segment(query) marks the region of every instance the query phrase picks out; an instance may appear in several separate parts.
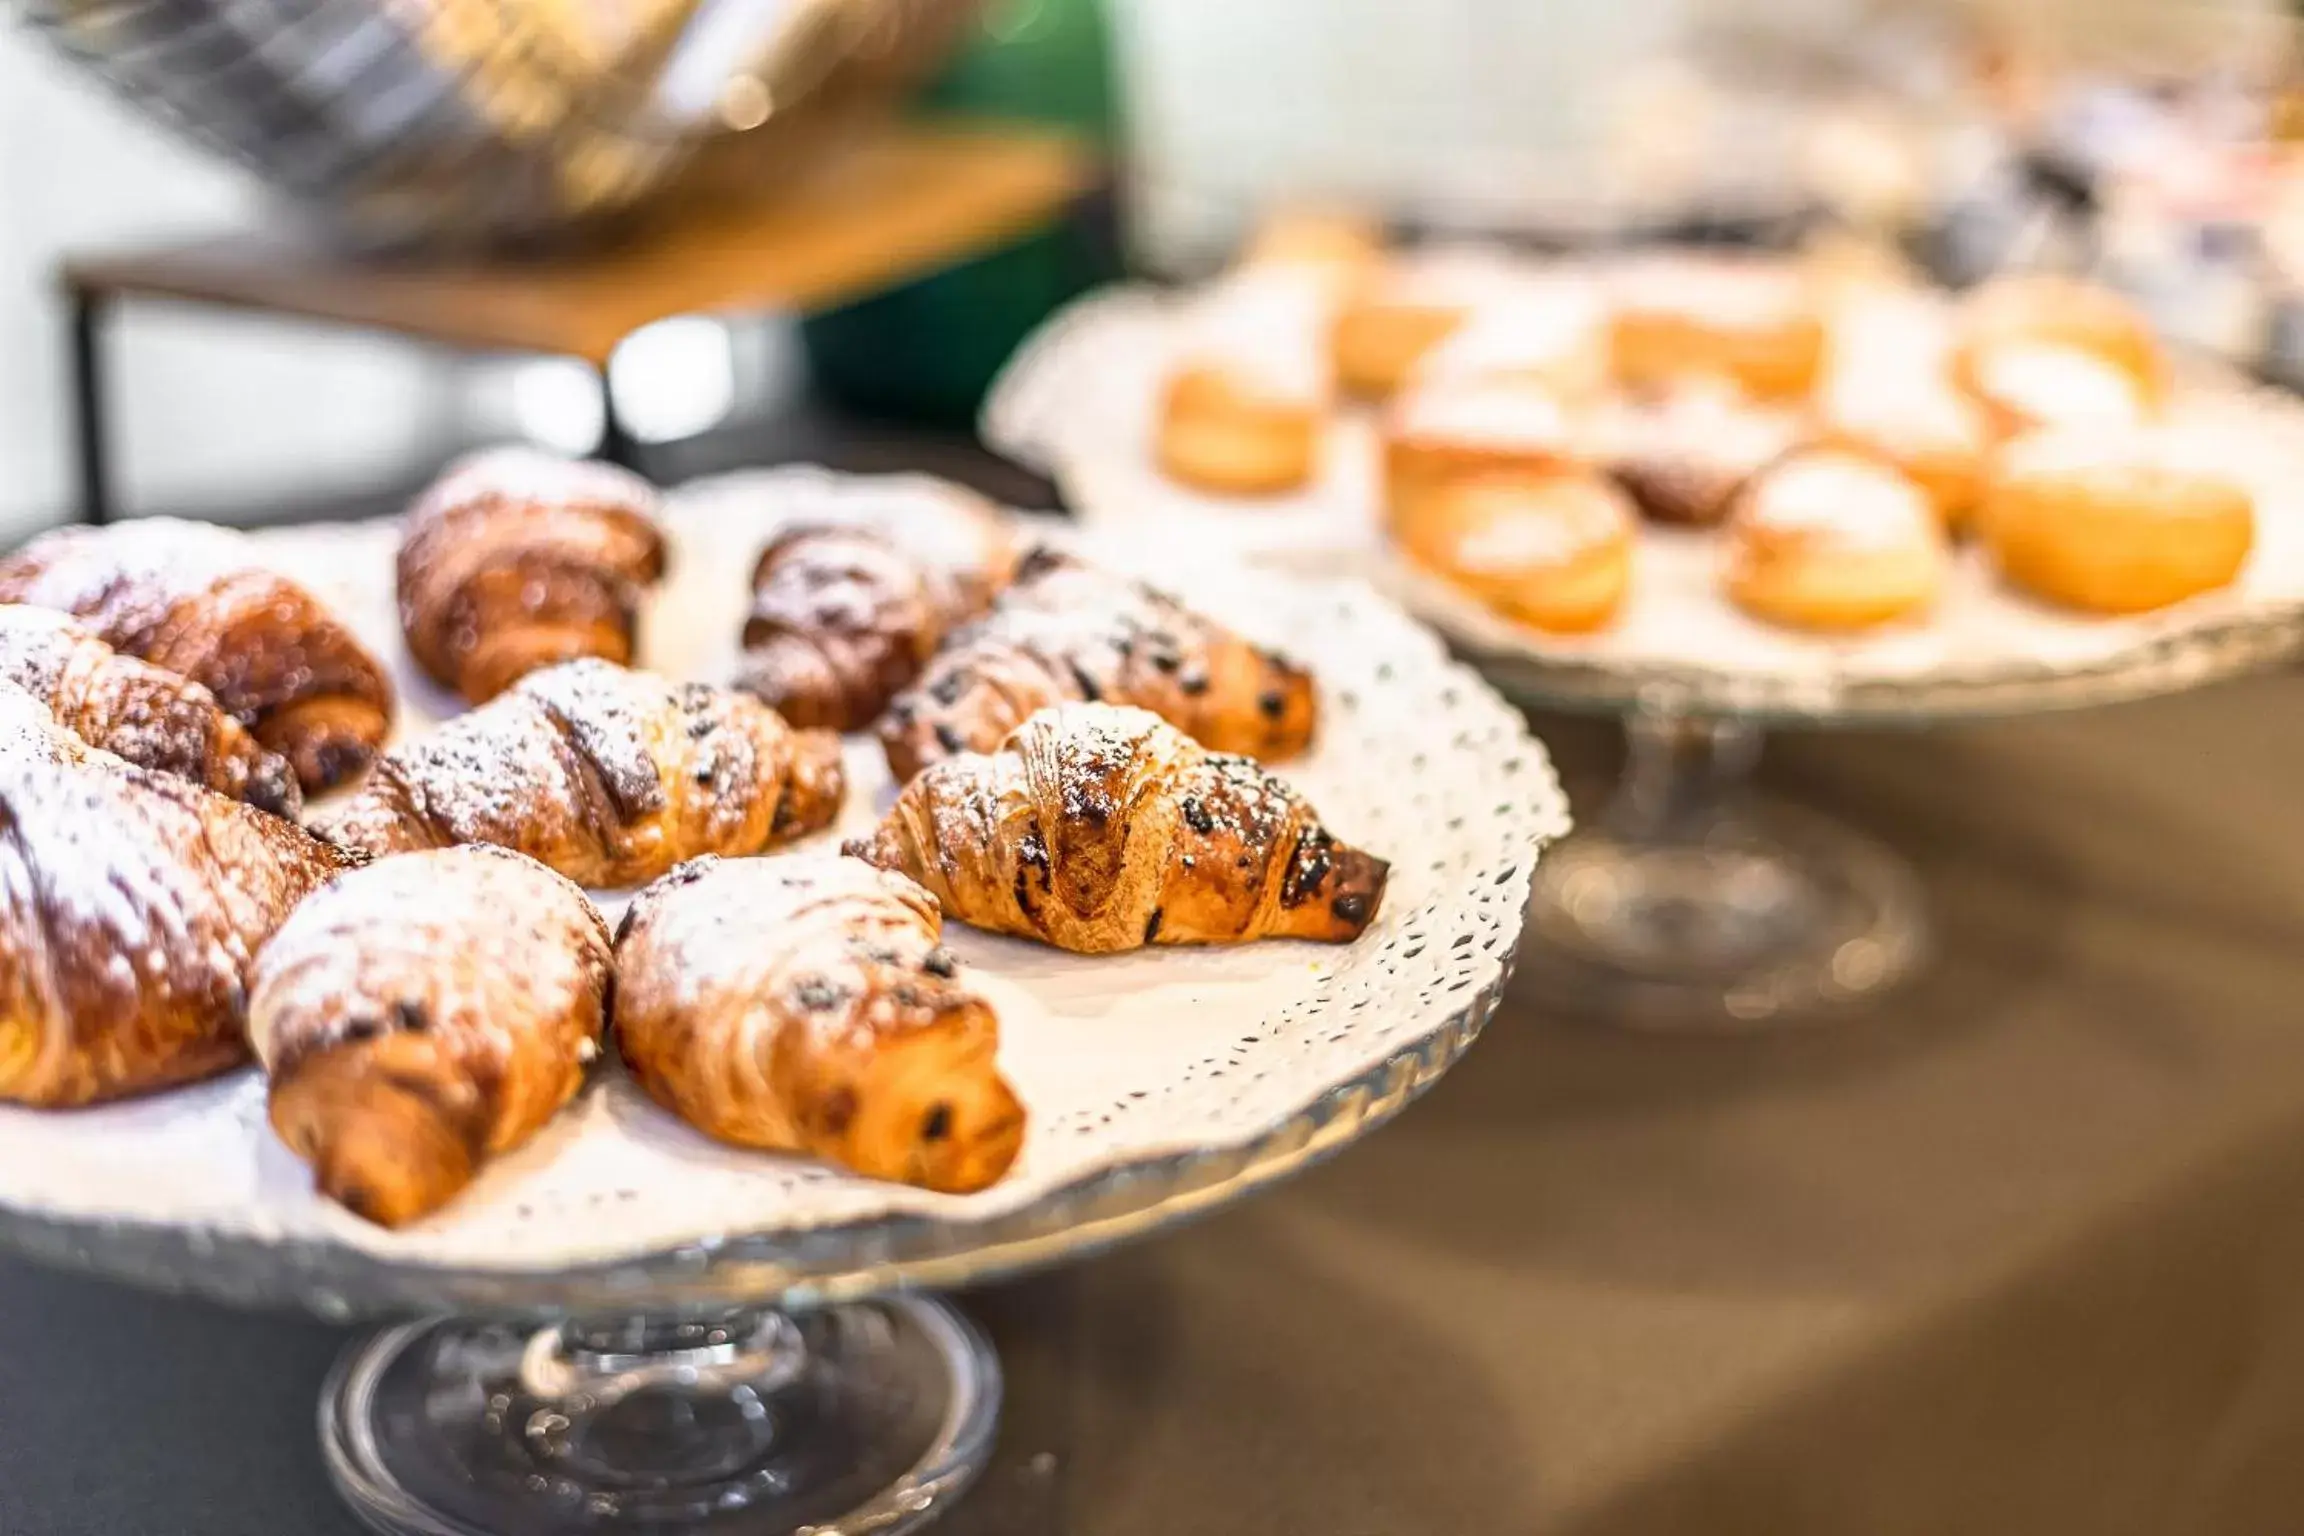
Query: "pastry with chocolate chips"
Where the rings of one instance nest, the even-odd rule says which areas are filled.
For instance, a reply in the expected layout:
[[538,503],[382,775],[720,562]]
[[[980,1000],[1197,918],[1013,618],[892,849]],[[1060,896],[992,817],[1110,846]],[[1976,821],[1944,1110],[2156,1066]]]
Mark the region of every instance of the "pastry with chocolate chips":
[[384,756],[361,789],[317,818],[315,830],[334,843],[378,857],[463,844],[493,844],[527,854],[582,885],[610,888],[643,884],[688,858],[708,853],[753,854],[829,824],[845,792],[839,741],[829,732],[796,730],[751,696],[699,683],[679,684],[597,660],[580,660],[531,673],[495,700]]
[[405,1225],[441,1208],[472,1182],[485,1162],[527,1142],[575,1095],[599,1049],[610,964],[608,929],[580,889],[537,863],[504,850],[481,846],[391,858],[344,875],[299,906],[259,955],[252,990],[247,1033],[270,1079],[269,1119],[286,1145],[312,1167],[318,1191],[365,1219],[390,1228]]
[[1005,1174],[1022,1145],[1026,1111],[997,1067],[998,1017],[940,942],[941,916],[934,900],[915,882],[848,857],[811,855],[772,859],[696,859],[654,884],[633,903],[618,937],[614,1027],[622,1056],[649,1096],[705,1134],[733,1145],[817,1156],[865,1175],[958,1194],[986,1188]]
[[1211,750],[1277,761],[1304,751],[1316,729],[1317,703],[1313,680],[1304,668],[1247,640],[1145,584],[1108,573],[1044,547],[1024,558],[1014,583],[987,617],[954,633],[914,686],[897,695],[878,726],[891,769],[900,784],[935,762],[963,753],[992,751],[1037,709],[1075,701],[1133,706],[1151,711]]
[[1080,953],[1118,952],[1156,944],[1226,944],[1273,936],[1349,943],[1373,921],[1386,884],[1386,862],[1334,839],[1302,797],[1246,756],[1212,753],[1146,710],[1072,703],[1037,713],[994,753],[950,758],[911,781],[872,837],[848,844],[849,852],[918,880],[953,918]]

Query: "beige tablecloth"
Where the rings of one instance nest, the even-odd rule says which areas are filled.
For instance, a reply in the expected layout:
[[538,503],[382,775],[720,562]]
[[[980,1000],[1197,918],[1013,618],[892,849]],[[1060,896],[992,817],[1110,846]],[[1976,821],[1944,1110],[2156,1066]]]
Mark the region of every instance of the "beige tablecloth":
[[[2273,1533],[2304,1528],[2304,679],[2267,679],[2123,710],[1905,736],[1775,738],[1764,776],[1775,791],[1865,826],[1917,862],[1931,894],[1943,954],[1930,976],[1871,1016],[1827,1030],[1755,1039],[1653,1038],[1551,1020],[1518,998],[1459,1069],[1396,1125],[1295,1185],[1179,1234],[980,1298],[1006,1349],[1014,1385],[1004,1464],[963,1526],[1115,1536],[1699,1533],[1714,1536]],[[1606,785],[1610,732],[1543,721],[1588,809]]]

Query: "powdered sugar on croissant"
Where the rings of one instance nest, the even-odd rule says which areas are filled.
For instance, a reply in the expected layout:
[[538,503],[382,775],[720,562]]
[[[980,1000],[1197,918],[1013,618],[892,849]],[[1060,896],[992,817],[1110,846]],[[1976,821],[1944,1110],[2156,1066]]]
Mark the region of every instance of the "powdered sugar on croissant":
[[379,855],[478,842],[513,848],[590,887],[629,886],[653,879],[684,859],[706,853],[749,854],[829,824],[845,791],[838,738],[826,732],[796,732],[755,698],[701,684],[678,684],[599,661],[578,661],[531,674],[498,699],[387,755],[356,794],[315,821],[316,829],[336,843]]
[[18,604],[0,604],[0,677],[39,697],[65,727],[89,743],[139,765],[173,774],[277,814],[294,817],[302,806],[299,785],[287,760],[263,749],[202,685],[112,649],[75,620],[57,611]]
[[149,519],[100,528],[76,527],[47,533],[0,562],[0,602],[21,602],[74,614],[108,645],[201,684],[267,748],[289,759],[305,789],[325,788],[348,780],[367,765],[386,734],[395,703],[382,666],[311,593],[262,564],[259,548],[249,535],[205,524]]
[[369,1220],[396,1227],[437,1209],[473,1180],[481,1163],[526,1141],[575,1094],[599,1048],[611,959],[606,926],[580,889],[537,863],[499,848],[461,848],[392,858],[345,875],[300,906],[261,953],[252,988],[248,1036],[270,1079],[271,1121],[287,1146],[312,1165],[321,1191]]
[[1018,554],[1014,533],[992,504],[954,485],[902,482],[829,504],[788,528],[764,549],[753,572],[753,602],[743,634],[746,656],[737,682],[798,725],[851,731],[870,725],[897,690],[911,682],[952,628],[981,614],[1013,576]]
[[850,844],[847,851],[918,880],[953,918],[1084,953],[1130,950],[1150,944],[1228,943],[1270,936],[1345,942],[1357,937],[1377,913],[1387,876],[1386,862],[1337,841],[1298,794],[1247,757],[1211,753],[1147,711],[1079,703],[1043,710],[1015,731],[995,754],[956,756],[932,767],[908,784],[873,836]]
[[255,953],[298,901],[347,866],[348,859],[289,823],[170,776],[149,772],[90,749],[63,746],[64,732],[44,739],[28,695],[0,688],[0,1098],[45,1107],[73,1106],[148,1092],[221,1072],[246,1060],[245,999]]
[[868,1175],[956,1193],[984,1188],[1005,1173],[1022,1143],[1025,1113],[997,1065],[998,1019],[939,942],[940,918],[934,901],[913,881],[847,857],[807,855],[773,859],[695,861],[657,883],[636,900],[619,935],[615,1026],[623,1057],[650,1095],[708,1135],[733,1144],[821,1156]]
[[878,728],[895,778],[907,781],[925,765],[959,752],[991,750],[1037,709],[1076,700],[1147,708],[1213,749],[1279,760],[1304,750],[1315,732],[1318,702],[1309,672],[1145,584],[1111,574],[1044,547],[1025,557],[1015,583],[986,618],[955,634],[913,687],[896,697]]
[[521,676],[554,663],[591,655],[625,665],[634,658],[640,596],[664,573],[667,551],[658,523],[659,497],[646,480],[610,465],[563,459],[520,447],[475,454],[453,466],[422,496],[408,514],[397,566],[400,618],[411,653],[430,676],[475,703],[488,701]]

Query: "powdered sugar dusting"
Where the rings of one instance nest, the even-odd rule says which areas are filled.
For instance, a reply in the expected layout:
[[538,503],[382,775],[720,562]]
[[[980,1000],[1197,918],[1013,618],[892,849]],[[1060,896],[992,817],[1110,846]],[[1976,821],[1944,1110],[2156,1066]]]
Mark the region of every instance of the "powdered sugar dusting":
[[423,518],[480,499],[505,499],[546,505],[605,508],[656,520],[661,512],[661,496],[647,480],[623,468],[595,460],[571,459],[522,445],[507,445],[476,451],[451,464],[417,505],[414,515]]
[[1604,404],[1587,425],[1600,456],[1613,463],[1671,465],[1677,462],[1701,466],[1705,471],[1740,481],[1799,442],[1805,429],[1794,413],[1753,404],[1730,386],[1710,381],[1693,381],[1649,398],[1616,398]]
[[1619,493],[1603,485],[1578,482],[1548,489],[1541,495],[1519,494],[1513,486],[1498,487],[1474,503],[1475,515],[1467,528],[1448,546],[1452,563],[1471,574],[1507,574],[1561,565],[1630,537],[1634,523]]
[[1431,379],[1523,373],[1557,377],[1564,383],[1599,385],[1598,371],[1605,366],[1606,310],[1598,284],[1584,277],[1559,274],[1519,284],[1507,297],[1483,305],[1417,363],[1416,376]]
[[1821,402],[1823,419],[1839,430],[1892,451],[1934,451],[1981,456],[1987,449],[1988,431],[1981,411],[1940,373],[1883,372],[1839,377],[1825,390]]
[[668,868],[681,852],[755,853],[774,838],[804,829],[780,824],[780,813],[814,814],[816,806],[799,804],[798,781],[818,773],[822,739],[793,731],[759,700],[705,684],[675,684],[655,675],[588,658],[531,673],[506,694],[387,754],[363,788],[315,818],[325,836],[374,853],[475,842],[519,849],[589,883],[615,885],[651,878]]
[[2047,425],[2108,427],[2140,424],[2147,413],[2141,392],[2132,376],[2090,351],[2050,342],[2008,341],[1987,349],[1975,364],[1979,390],[2026,421]]
[[562,1027],[585,994],[597,995],[609,970],[609,938],[601,917],[578,887],[533,860],[496,848],[458,848],[389,858],[346,874],[303,903],[266,946],[254,980],[249,1024],[250,1042],[269,1071],[284,1055],[322,1049],[349,1033],[421,1028],[456,1032],[490,1058],[507,1061],[516,1046],[511,1027],[521,1021]]
[[1812,311],[1802,281],[1792,269],[1771,261],[1665,255],[1629,262],[1610,279],[1614,303],[1627,310],[1682,316],[1739,328],[1772,325],[1797,319]]
[[9,930],[10,963],[23,965],[42,1034],[37,1054],[18,1086],[35,1097],[120,1091],[145,1074],[228,1064],[238,1039],[247,975],[256,949],[297,900],[341,866],[330,853],[284,822],[180,782],[91,752],[79,763],[0,752],[0,924]]
[[2222,498],[2180,495],[2187,486],[2223,488],[2249,497],[2247,479],[2235,470],[2234,447],[2229,435],[2187,424],[2151,424],[2113,436],[2065,425],[2020,437],[2004,448],[1998,474],[2006,481],[2050,479],[2092,487],[2096,493],[2115,500],[2145,498],[2164,516],[2220,514],[2230,504]]
[[[756,999],[758,1011],[769,1015],[801,972],[822,978],[838,993],[853,998],[871,991],[857,979],[837,981],[825,973],[886,966],[913,972],[938,943],[941,920],[935,901],[913,881],[855,858],[823,852],[754,860],[699,859],[681,867],[636,897],[618,939],[625,985],[646,988],[661,1007],[685,1012],[717,996]],[[827,1010],[826,1017],[843,1029],[869,1030],[873,1020],[849,1010]],[[917,985],[930,987],[936,978],[921,977]]]
[[1818,449],[1782,461],[1747,488],[1736,515],[1741,524],[1760,531],[1825,538],[1841,545],[1868,547],[1933,546],[1937,524],[1922,492],[1894,471],[1852,453]]
[[1555,394],[1540,384],[1511,378],[1451,375],[1412,387],[1401,398],[1391,426],[1396,437],[1439,446],[1454,444],[1516,452],[1566,453],[1571,441],[1569,421]]
[[0,760],[68,763],[83,760],[89,751],[79,739],[59,725],[45,704],[16,684],[0,678]]

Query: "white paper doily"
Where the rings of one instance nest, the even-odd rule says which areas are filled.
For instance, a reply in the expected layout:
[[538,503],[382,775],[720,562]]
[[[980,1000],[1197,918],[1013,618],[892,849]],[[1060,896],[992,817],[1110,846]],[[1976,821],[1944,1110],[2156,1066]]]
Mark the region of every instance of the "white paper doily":
[[1659,682],[1684,688],[1691,706],[1817,716],[1852,707],[1892,714],[1898,691],[1916,712],[1991,707],[1992,694],[2134,669],[2139,691],[2157,677],[2185,678],[2170,656],[2187,647],[2254,661],[2304,645],[2304,403],[2203,368],[2188,371],[2171,415],[2185,430],[2212,441],[2257,497],[2257,547],[2233,586],[2154,614],[2108,620],[2065,614],[2008,589],[1973,547],[1960,552],[1945,599],[1926,620],[1844,640],[1803,635],[1751,620],[1720,595],[1715,535],[1644,527],[1626,608],[1608,629],[1588,636],[1554,636],[1519,625],[1395,557],[1379,534],[1376,432],[1365,413],[1346,412],[1330,435],[1321,477],[1303,492],[1271,499],[1219,498],[1176,485],[1159,472],[1152,451],[1157,396],[1176,346],[1178,299],[1145,287],[1121,287],[1091,296],[1056,316],[1020,350],[988,402],[982,425],[987,442],[1054,479],[1083,523],[1113,536],[1182,539],[1280,570],[1364,576],[1518,687],[1584,702],[1624,700]]
[[[804,1160],[721,1149],[647,1102],[612,1063],[537,1141],[495,1165],[445,1213],[398,1235],[373,1228],[312,1195],[309,1174],[267,1130],[262,1082],[252,1073],[130,1104],[62,1115],[0,1107],[0,1226],[49,1256],[127,1268],[105,1245],[125,1229],[193,1235],[167,1262],[182,1266],[219,1248],[295,1250],[316,1274],[353,1259],[486,1273],[611,1264],[687,1246],[696,1265],[726,1240],[831,1233],[853,1247],[867,1224],[915,1217],[986,1222],[1144,1161],[1254,1143],[1343,1085],[1463,1019],[1508,973],[1538,848],[1566,830],[1566,810],[1546,755],[1519,717],[1418,627],[1362,587],[1169,568],[1149,573],[1255,638],[1285,646],[1315,666],[1325,710],[1316,751],[1284,769],[1339,835],[1393,861],[1380,918],[1357,945],[1334,947],[1288,942],[1086,959],[949,925],[948,940],[1001,1011],[1003,1064],[1032,1113],[1020,1163],[990,1192],[957,1198],[859,1179]],[[814,470],[778,470],[701,483],[673,498],[673,572],[647,613],[642,659],[670,676],[722,680],[732,673],[753,558],[776,524],[819,499],[870,487]],[[408,666],[393,609],[394,527],[371,523],[262,534],[274,562],[321,594],[381,656],[396,658],[404,734],[422,731],[455,707]],[[893,794],[876,746],[850,741],[851,797],[829,841],[872,825]],[[271,1284],[250,1273],[243,1292],[266,1297]],[[231,1282],[189,1281],[231,1295]]]

